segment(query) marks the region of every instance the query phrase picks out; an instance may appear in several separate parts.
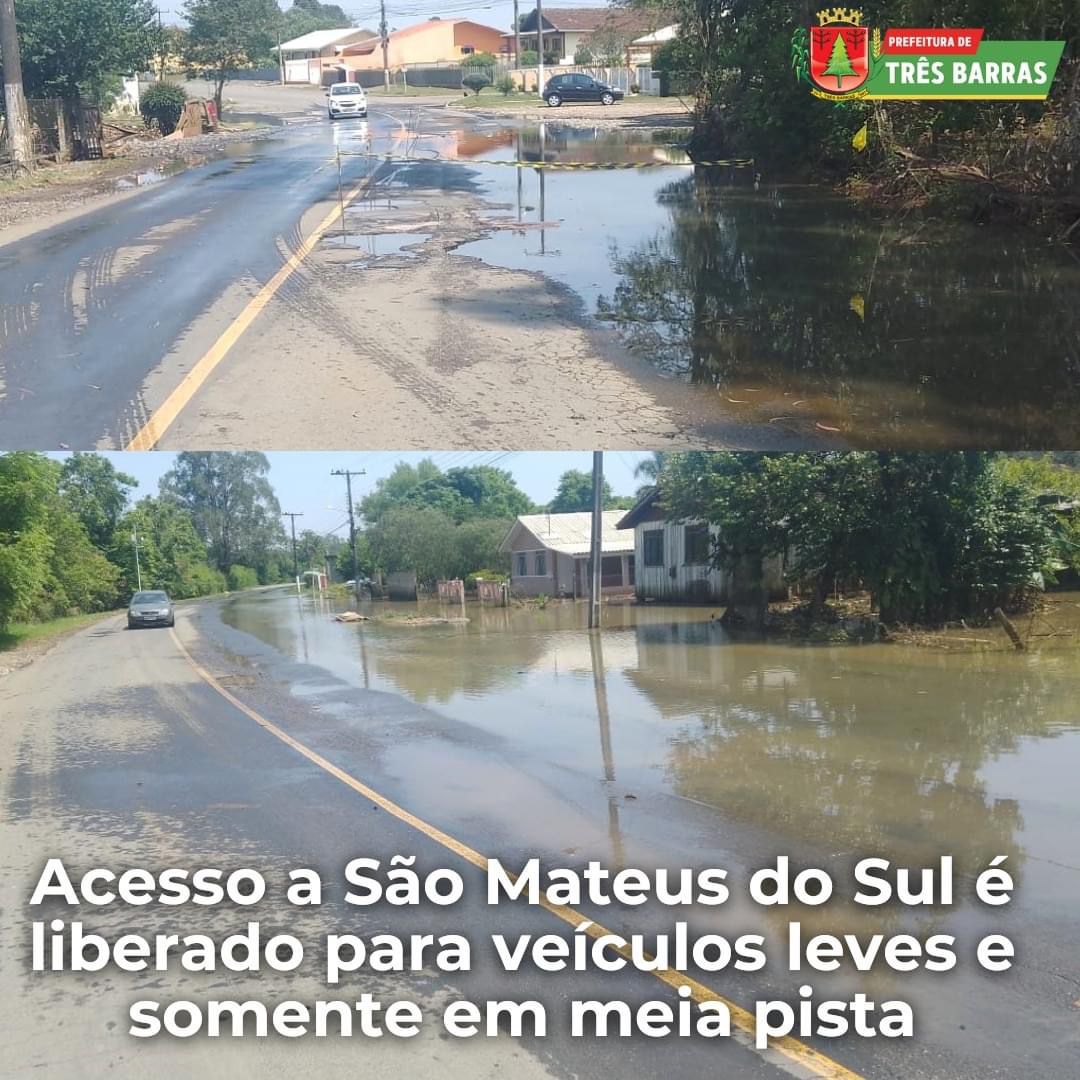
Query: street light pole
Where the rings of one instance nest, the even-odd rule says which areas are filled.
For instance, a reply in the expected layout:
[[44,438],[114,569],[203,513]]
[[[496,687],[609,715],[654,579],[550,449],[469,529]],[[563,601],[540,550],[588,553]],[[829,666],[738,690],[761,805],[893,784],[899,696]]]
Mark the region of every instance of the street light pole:
[[300,516],[304,516],[302,512],[282,512],[282,516],[290,516],[291,526],[293,567],[295,580],[299,592],[300,587],[299,580],[297,548],[295,525],[295,519]]
[[355,523],[355,511],[351,491],[351,477],[367,475],[364,470],[354,471],[337,469],[331,471],[331,475],[345,476],[347,487],[347,502],[349,519],[352,572],[355,602],[359,607],[360,599],[360,589],[358,568],[357,539]]
[[543,27],[542,0],[537,0],[536,5],[536,15],[538,42],[538,72],[537,93],[542,96],[543,92],[544,74]]
[[134,545],[137,574],[137,587],[138,591],[142,591],[141,565],[140,562],[137,529],[133,527],[132,538]]
[[390,79],[388,59],[388,28],[386,18],[386,13],[385,0],[380,0],[380,24],[379,29],[381,40],[383,63],[384,85],[384,89],[388,91],[390,87]]
[[34,166],[33,144],[29,114],[23,86],[20,50],[15,18],[14,0],[0,0],[0,56],[3,62],[4,98],[8,136],[13,162],[16,167],[31,171]]
[[592,491],[591,555],[589,601],[589,629],[599,629],[601,624],[601,609],[600,605],[602,581],[601,574],[602,553],[603,499],[603,451],[594,451],[593,456]]

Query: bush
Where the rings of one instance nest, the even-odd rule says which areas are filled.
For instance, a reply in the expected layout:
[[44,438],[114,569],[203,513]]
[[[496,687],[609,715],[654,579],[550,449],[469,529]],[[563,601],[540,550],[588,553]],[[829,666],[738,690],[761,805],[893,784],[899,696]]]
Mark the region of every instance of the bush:
[[498,80],[495,85],[497,90],[504,96],[508,96],[515,91],[516,87],[514,79],[508,74],[503,74]]
[[536,50],[523,50],[520,57],[519,66],[525,68],[538,66],[539,55]]
[[574,63],[580,65],[587,65],[593,62],[593,54],[591,49],[586,45],[582,44],[577,47],[574,54]]
[[491,52],[478,52],[467,55],[461,62],[462,67],[468,68],[473,67],[493,68],[497,62],[496,58]]
[[474,94],[478,95],[483,88],[491,85],[491,79],[484,73],[478,71],[466,74],[462,80],[462,85],[468,90],[473,90]]
[[187,97],[183,88],[173,83],[157,82],[150,86],[141,96],[139,108],[145,124],[149,127],[155,124],[162,135],[169,135],[175,130],[182,114]]
[[228,586],[231,591],[237,591],[256,587],[259,583],[258,574],[253,568],[238,564],[230,567],[228,574]]

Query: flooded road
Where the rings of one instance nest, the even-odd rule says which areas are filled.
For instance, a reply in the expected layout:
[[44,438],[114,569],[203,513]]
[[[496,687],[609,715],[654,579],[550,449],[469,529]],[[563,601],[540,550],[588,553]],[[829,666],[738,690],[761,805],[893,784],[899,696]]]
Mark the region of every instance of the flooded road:
[[1069,448],[1080,442],[1080,322],[1072,299],[1080,288],[1080,262],[1065,248],[1050,246],[1034,233],[962,222],[927,222],[912,218],[879,220],[823,188],[791,186],[757,175],[753,168],[692,168],[664,132],[638,134],[548,126],[516,132],[491,130],[485,145],[474,140],[455,156],[565,164],[604,163],[672,166],[608,172],[485,168],[480,179],[487,196],[513,209],[523,227],[461,248],[496,265],[544,273],[577,291],[590,313],[612,324],[642,359],[663,373],[698,386],[705,407],[740,419],[867,447]]
[[[372,623],[335,623],[332,606],[280,591],[231,598],[203,629],[287,687],[295,709],[309,715],[334,753],[357,745],[357,765],[414,812],[506,859],[538,855],[559,864],[596,858],[611,866],[727,866],[736,879],[784,853],[800,865],[824,866],[841,883],[855,860],[873,854],[910,867],[934,866],[943,854],[955,856],[958,900],[950,909],[862,908],[843,900],[792,914],[815,932],[953,934],[962,963],[946,977],[850,971],[815,978],[816,985],[912,1000],[917,1010],[921,1045],[956,1058],[952,1068],[931,1057],[925,1072],[881,1058],[867,1075],[986,1076],[1068,1076],[1075,1060],[1080,888],[1080,656],[1075,637],[1036,637],[1029,653],[1015,653],[988,630],[989,645],[944,647],[733,642],[703,608],[608,606],[602,635],[588,634],[582,604],[483,610],[469,603],[464,624],[407,625],[407,615],[461,616],[437,605],[367,604]],[[774,943],[784,934],[785,916],[755,911],[737,899],[723,910],[695,912],[697,925],[762,932]],[[1002,931],[1017,941],[1018,963],[1008,978],[988,978],[969,963],[975,940]],[[990,909],[974,902],[973,878],[1003,854],[1017,887],[1009,909]],[[1057,594],[1038,625],[1058,630],[1080,626],[1080,594]],[[733,980],[736,999],[792,978],[774,971]],[[1038,1029],[1038,1068],[1028,1061]],[[634,926],[656,915],[634,911]],[[1004,1049],[1001,1032],[1017,1031]]]
[[[1007,852],[1023,885],[1065,912],[1080,886],[1080,794],[1074,780],[1080,761],[1080,657],[1073,643],[1020,654],[1002,649],[968,654],[890,644],[834,647],[731,642],[707,609],[609,606],[602,636],[588,635],[583,604],[551,604],[544,610],[467,608],[468,623],[409,627],[400,618],[417,606],[378,604],[367,608],[377,620],[358,627],[335,623],[326,604],[272,593],[235,598],[225,606],[223,620],[271,645],[291,660],[312,665],[353,686],[393,693],[513,744],[516,752],[578,774],[582,781],[617,785],[618,794],[651,792],[708,806],[728,821],[765,829],[783,841],[835,852],[883,852],[910,865],[925,865],[941,852],[954,853],[963,874],[975,874],[993,855]],[[1080,596],[1061,593],[1050,610],[1056,623],[1080,622]],[[294,688],[299,696],[319,696],[318,682]],[[438,605],[420,605],[418,610],[438,614]]]

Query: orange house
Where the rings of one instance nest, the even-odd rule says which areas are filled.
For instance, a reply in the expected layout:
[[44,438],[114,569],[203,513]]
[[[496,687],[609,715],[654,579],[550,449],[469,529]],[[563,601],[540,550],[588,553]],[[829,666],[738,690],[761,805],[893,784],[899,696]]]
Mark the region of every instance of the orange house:
[[[390,32],[388,42],[388,66],[395,70],[414,65],[459,62],[472,53],[488,52],[498,55],[501,45],[501,31],[472,21],[460,19],[443,19],[436,17],[423,23]],[[380,39],[373,39],[349,44],[340,50],[340,62],[349,70],[383,69],[383,59]]]

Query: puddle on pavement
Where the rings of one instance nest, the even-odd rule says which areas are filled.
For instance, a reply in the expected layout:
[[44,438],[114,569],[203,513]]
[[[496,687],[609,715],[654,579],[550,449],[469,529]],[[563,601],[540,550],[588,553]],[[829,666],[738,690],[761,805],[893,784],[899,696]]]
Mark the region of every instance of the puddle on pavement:
[[[647,800],[650,808],[703,806],[720,818],[712,828],[718,837],[738,829],[765,830],[783,848],[824,852],[828,858],[878,852],[908,865],[930,865],[942,853],[953,853],[962,874],[973,874],[999,853],[1046,918],[1072,910],[1080,875],[1080,711],[1080,653],[1073,638],[1050,638],[1030,652],[965,652],[897,644],[827,646],[731,641],[705,608],[615,605],[605,608],[603,635],[588,635],[584,604],[552,603],[544,610],[467,607],[468,623],[407,628],[391,619],[350,626],[334,622],[332,605],[280,593],[233,598],[223,608],[226,623],[256,636],[292,660],[310,664],[355,687],[392,692],[502,741],[508,756],[534,763],[542,775],[557,776],[566,799],[580,807],[603,786]],[[1080,594],[1055,594],[1045,617],[1057,628],[1080,626]],[[456,748],[455,790],[470,787],[490,766],[478,747],[477,777],[471,777],[468,753]],[[397,775],[410,775],[414,742],[401,738],[387,751]],[[372,616],[440,612],[439,605],[366,604]],[[514,798],[503,791],[505,824],[531,837],[529,820],[517,821]],[[317,701],[322,677],[296,692]],[[437,798],[434,782],[422,788],[424,798]],[[687,838],[675,830],[675,846]]]
[[[521,231],[503,229],[460,249],[493,265],[545,273],[582,295],[588,311],[616,329],[637,355],[665,375],[697,386],[704,412],[799,433],[824,433],[861,446],[1067,448],[1080,444],[1080,310],[1072,299],[1080,292],[1080,261],[1032,232],[962,222],[880,221],[823,188],[777,184],[749,169],[674,166],[622,171],[571,171],[476,167],[485,197],[512,207]],[[503,133],[471,156],[561,163],[677,161],[681,152],[635,134],[547,126]]]

